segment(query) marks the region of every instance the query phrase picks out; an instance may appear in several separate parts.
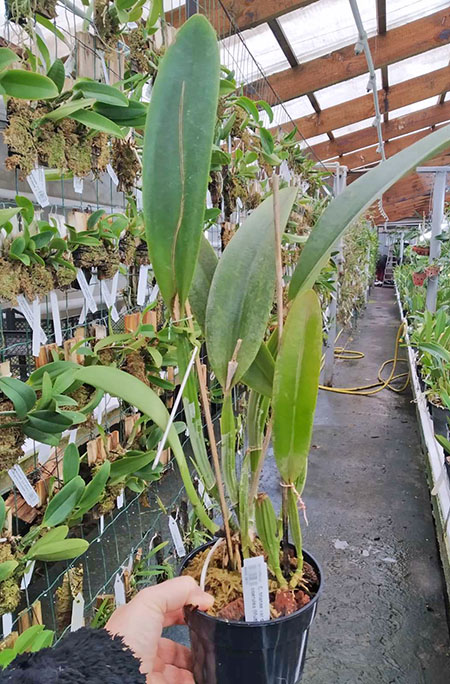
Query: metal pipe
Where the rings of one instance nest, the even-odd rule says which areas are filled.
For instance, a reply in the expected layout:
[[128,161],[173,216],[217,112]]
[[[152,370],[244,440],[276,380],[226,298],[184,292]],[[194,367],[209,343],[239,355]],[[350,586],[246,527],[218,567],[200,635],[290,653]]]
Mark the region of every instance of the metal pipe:
[[[441,241],[438,239],[442,231],[442,225],[444,214],[446,184],[447,172],[447,167],[442,168],[444,169],[435,172],[435,178],[433,192],[433,203],[431,227],[430,253],[429,260],[430,265],[441,256]],[[428,277],[426,301],[426,309],[432,313],[436,311],[439,275]]]

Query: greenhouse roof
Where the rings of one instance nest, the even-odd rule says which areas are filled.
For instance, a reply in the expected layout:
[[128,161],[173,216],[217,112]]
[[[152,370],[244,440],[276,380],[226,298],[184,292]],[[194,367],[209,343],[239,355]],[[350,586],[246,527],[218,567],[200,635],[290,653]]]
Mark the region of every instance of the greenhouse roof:
[[[200,10],[205,12],[213,22],[221,38],[222,62],[233,71],[249,96],[267,100],[274,108],[274,124],[288,131],[295,125],[306,149],[320,161],[332,160],[348,166],[350,182],[381,161],[374,118],[375,110],[373,94],[368,89],[369,73],[365,53],[355,55],[358,33],[349,0],[260,0],[224,0],[220,2],[200,0]],[[450,120],[450,9],[448,0],[357,0],[374,63],[380,108],[383,116],[382,132],[387,158]],[[433,177],[412,175],[396,185],[383,199],[384,209],[392,221],[428,214]],[[174,0],[167,0],[165,7],[169,21],[176,25],[185,15],[184,3]],[[430,163],[441,165],[450,163],[450,154],[442,156]]]

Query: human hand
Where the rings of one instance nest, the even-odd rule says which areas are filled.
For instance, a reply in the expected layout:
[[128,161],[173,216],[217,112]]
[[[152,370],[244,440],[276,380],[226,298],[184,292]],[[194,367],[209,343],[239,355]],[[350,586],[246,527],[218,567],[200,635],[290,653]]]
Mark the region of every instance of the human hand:
[[105,627],[112,635],[120,635],[124,642],[141,662],[141,672],[147,675],[147,682],[153,684],[194,684],[192,673],[191,654],[189,649],[161,636],[163,627],[178,624],[184,624],[183,607],[187,605],[197,606],[201,610],[208,610],[212,605],[215,599],[201,590],[193,578],[186,576],[182,576],[143,590],[126,605],[116,609]]

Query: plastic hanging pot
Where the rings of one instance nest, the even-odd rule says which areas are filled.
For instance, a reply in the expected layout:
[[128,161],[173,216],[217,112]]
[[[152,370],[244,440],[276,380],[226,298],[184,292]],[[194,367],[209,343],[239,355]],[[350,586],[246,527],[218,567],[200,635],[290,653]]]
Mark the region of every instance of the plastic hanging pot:
[[[189,628],[194,667],[194,676],[196,684],[247,684],[253,682],[260,684],[274,684],[278,682],[285,684],[298,684],[301,680],[304,666],[309,630],[317,610],[318,601],[323,585],[323,575],[317,562],[309,553],[303,551],[304,560],[313,567],[319,580],[319,586],[316,594],[308,604],[293,614],[268,621],[255,623],[233,622],[210,616],[198,610],[185,610],[185,619]],[[212,545],[213,541],[191,552],[184,560],[180,572],[181,573],[195,555]]]

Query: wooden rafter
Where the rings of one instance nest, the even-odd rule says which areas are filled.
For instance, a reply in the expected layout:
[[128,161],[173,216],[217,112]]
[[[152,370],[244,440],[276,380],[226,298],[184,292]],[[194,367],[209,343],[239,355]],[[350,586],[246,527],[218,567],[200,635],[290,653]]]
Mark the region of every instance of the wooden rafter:
[[[376,10],[377,12],[377,28],[379,36],[385,35],[387,31],[387,23],[386,0],[377,0]],[[387,99],[389,88],[388,65],[381,66],[382,83],[382,87],[385,93]],[[389,116],[388,108],[386,105],[383,117],[385,122],[388,122]]]
[[[440,105],[436,105],[391,120],[382,126],[383,139],[388,140],[403,135],[450,120],[450,101]],[[376,129],[371,126],[364,129],[348,134],[336,137],[333,142],[326,142],[315,145],[311,148],[313,154],[323,160],[328,160],[361,148],[367,147],[378,142]]]
[[[289,69],[274,74],[268,77],[269,83],[282,101],[287,101],[355,77],[367,73],[367,62],[364,54],[355,55],[353,43],[323,56]],[[388,31],[383,35],[370,38],[369,43],[375,67],[379,68],[422,53],[450,42],[450,7],[433,14]],[[253,85],[257,91],[261,84],[251,84],[248,89],[251,94]],[[276,96],[270,96],[269,104],[276,104]]]
[[[323,110],[320,115],[312,114],[298,119],[293,122],[306,139],[374,116],[373,94],[369,94]],[[446,89],[450,89],[450,66],[439,69],[392,86],[389,95],[389,107],[390,111],[439,94]],[[381,113],[384,113],[384,91],[378,90]],[[292,123],[283,126],[287,131],[292,130]]]
[[[376,145],[343,156],[339,158],[340,164],[347,166],[350,170],[380,161],[380,155]],[[385,143],[385,150],[386,158],[390,157],[414,143],[430,134],[432,132],[431,128],[397,138]],[[441,126],[435,127],[440,128]]]
[[[315,0],[223,0],[221,4],[217,3],[215,8],[211,9],[206,2],[206,8],[200,7],[200,11],[206,14],[217,32],[220,38],[235,34],[235,26],[241,31],[250,29],[290,12],[318,1]],[[167,22],[177,28],[186,21],[186,9],[184,5],[171,11],[166,12],[165,17]],[[233,23],[229,22],[231,17]]]

